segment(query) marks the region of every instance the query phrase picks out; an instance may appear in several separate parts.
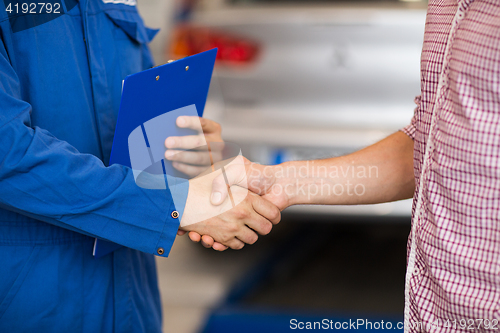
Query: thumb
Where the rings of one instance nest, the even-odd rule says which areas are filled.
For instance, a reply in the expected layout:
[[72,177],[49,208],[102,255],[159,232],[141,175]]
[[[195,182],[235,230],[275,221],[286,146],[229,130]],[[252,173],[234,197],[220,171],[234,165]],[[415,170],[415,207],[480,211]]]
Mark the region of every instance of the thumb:
[[222,204],[220,203],[224,202],[228,194],[228,187],[225,180],[224,174],[221,173],[221,174],[214,179],[212,183],[211,203],[216,206]]
[[237,185],[242,187],[247,188],[247,178],[246,169],[244,164],[235,164],[220,168],[222,173],[216,177],[213,181],[212,185],[211,202],[214,205],[219,205],[224,202],[228,195],[228,188],[233,185]]

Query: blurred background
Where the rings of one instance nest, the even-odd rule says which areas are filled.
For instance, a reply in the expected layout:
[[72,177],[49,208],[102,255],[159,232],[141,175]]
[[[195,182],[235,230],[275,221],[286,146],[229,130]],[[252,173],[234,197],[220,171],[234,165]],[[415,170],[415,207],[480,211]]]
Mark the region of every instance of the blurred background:
[[[222,123],[224,140],[239,144],[247,158],[265,164],[275,164],[287,161],[340,156],[374,143],[408,124],[413,114],[415,96],[419,94],[419,63],[425,20],[427,1],[374,0],[146,0],[139,0],[137,4],[147,26],[162,29],[150,46],[158,65],[218,46],[219,54],[204,116]],[[406,243],[410,228],[411,200],[388,204],[344,207],[318,206],[291,207],[284,212],[282,222],[267,236],[240,251],[216,252],[191,243],[187,237],[178,237],[168,259],[158,258],[159,279],[162,295],[165,332],[187,333],[196,332],[290,332],[290,319],[307,321],[363,319],[373,321],[403,321]]]

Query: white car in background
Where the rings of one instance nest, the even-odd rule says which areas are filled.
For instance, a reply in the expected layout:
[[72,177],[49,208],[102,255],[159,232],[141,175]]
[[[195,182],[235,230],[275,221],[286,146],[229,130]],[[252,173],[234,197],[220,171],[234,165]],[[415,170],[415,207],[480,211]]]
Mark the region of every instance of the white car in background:
[[[272,1],[268,0],[226,1],[206,0],[193,14],[188,22],[180,25],[171,40],[170,56],[178,58],[219,46],[219,59],[205,115],[222,123],[224,140],[238,144],[249,159],[265,164],[273,164],[289,160],[320,158],[343,155],[371,144],[407,125],[410,121],[415,107],[413,100],[420,92],[419,68],[427,2],[377,1]],[[311,213],[410,216],[412,203],[407,200],[395,203],[354,207],[329,206],[315,207],[293,207],[289,209]]]

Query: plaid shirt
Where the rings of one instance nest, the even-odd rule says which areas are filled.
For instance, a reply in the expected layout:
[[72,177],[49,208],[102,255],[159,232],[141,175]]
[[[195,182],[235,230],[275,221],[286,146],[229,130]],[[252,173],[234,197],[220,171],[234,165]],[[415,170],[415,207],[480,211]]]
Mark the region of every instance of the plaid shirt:
[[414,140],[414,166],[416,185],[414,200],[412,230],[408,244],[408,266],[406,284],[405,332],[500,332],[500,228],[500,0],[429,0],[421,63],[421,96],[416,98],[417,107],[412,123],[402,130]]

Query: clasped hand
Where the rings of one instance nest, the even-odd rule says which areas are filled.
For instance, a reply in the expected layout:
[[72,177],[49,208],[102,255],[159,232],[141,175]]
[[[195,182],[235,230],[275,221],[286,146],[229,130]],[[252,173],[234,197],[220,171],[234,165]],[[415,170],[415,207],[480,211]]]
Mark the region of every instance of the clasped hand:
[[[182,128],[198,129],[201,121],[202,132],[197,135],[178,137],[168,137],[165,142],[166,149],[165,158],[172,161],[174,168],[190,176],[197,176],[189,181],[189,191],[178,234],[182,235],[189,231],[189,238],[196,242],[202,241],[204,247],[212,247],[216,250],[223,251],[229,247],[233,249],[241,249],[246,244],[254,244],[258,239],[259,235],[267,235],[275,224],[279,223],[281,216],[281,211],[286,205],[282,198],[274,195],[269,191],[274,184],[273,176],[267,177],[262,174],[257,177],[251,175],[250,182],[246,182],[250,168],[258,169],[267,168],[252,163],[240,156],[239,163],[231,163],[224,168],[225,178],[221,170],[214,172],[206,172],[210,164],[206,152],[193,150],[194,146],[200,146],[205,142],[222,142],[220,125],[208,119],[184,116],[177,119],[177,125]],[[181,151],[185,149],[190,149],[189,153]],[[213,152],[216,159],[218,151]],[[199,216],[208,216],[202,220]]]

